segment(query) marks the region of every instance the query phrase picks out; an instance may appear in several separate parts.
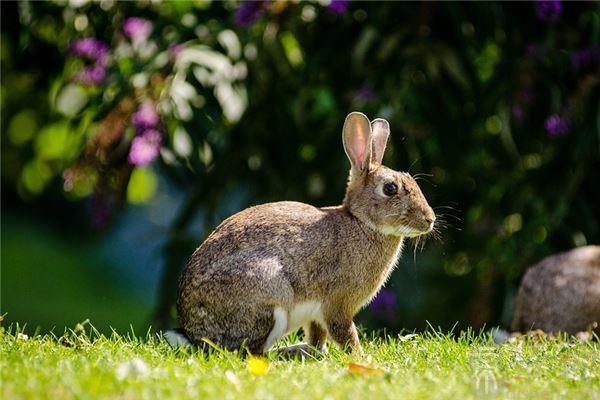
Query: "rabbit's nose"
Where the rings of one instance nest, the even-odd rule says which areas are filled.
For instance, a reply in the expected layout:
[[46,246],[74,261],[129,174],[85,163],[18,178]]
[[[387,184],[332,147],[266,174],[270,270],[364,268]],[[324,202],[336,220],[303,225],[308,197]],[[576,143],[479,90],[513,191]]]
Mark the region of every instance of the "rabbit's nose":
[[433,229],[435,220],[436,219],[435,216],[431,215],[427,215],[425,218],[425,222],[426,221],[428,225],[428,229],[431,230]]

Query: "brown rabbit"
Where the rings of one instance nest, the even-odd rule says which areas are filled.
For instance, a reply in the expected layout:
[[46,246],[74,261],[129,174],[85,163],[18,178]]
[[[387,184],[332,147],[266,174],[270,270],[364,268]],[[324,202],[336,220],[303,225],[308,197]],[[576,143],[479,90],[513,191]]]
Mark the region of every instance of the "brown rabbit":
[[290,332],[302,326],[312,347],[324,349],[328,334],[337,344],[361,350],[353,317],[362,306],[373,298],[390,274],[400,254],[404,237],[413,237],[430,232],[434,226],[435,216],[414,179],[407,173],[397,172],[381,165],[389,133],[389,123],[379,118],[370,123],[365,114],[353,112],[346,117],[343,129],[343,145],[351,164],[346,194],[342,206],[319,208],[296,202],[276,202],[248,208],[226,219],[193,254],[180,279],[178,305],[179,319],[184,332],[192,343],[199,344],[206,338],[231,350],[237,349],[245,343],[252,353],[262,353]]
[[[547,257],[537,264],[529,268],[522,280],[517,297],[512,329],[518,331],[525,331],[533,329],[540,329],[549,333],[564,332],[571,334],[586,330],[595,323],[600,324],[600,246],[585,246],[563,253]],[[596,325],[595,332],[600,334],[600,327]]]

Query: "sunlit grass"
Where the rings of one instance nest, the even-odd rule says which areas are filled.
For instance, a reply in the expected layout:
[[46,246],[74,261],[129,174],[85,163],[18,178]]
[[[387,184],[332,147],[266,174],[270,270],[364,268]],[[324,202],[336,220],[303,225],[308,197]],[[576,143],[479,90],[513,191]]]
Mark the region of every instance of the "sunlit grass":
[[388,337],[384,339],[363,337],[364,355],[351,355],[332,347],[328,354],[306,359],[285,359],[276,354],[269,354],[262,363],[247,356],[212,348],[205,354],[188,349],[175,350],[154,333],[140,339],[131,335],[102,335],[86,324],[59,336],[50,335],[25,337],[17,327],[0,328],[0,399],[19,399],[122,398],[129,399],[152,398],[168,399],[194,398],[198,399],[281,398],[331,399],[438,398],[458,399],[473,398],[570,398],[575,399],[598,398],[600,393],[600,350],[598,341],[581,342],[566,337],[556,338],[528,337],[496,346],[488,335],[468,332],[454,335],[432,331],[423,334]]

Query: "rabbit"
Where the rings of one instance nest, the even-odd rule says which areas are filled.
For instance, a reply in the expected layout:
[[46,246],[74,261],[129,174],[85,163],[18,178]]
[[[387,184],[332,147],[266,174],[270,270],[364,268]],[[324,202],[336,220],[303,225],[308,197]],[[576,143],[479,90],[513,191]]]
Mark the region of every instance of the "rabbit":
[[517,296],[514,316],[511,329],[522,332],[533,329],[540,329],[549,333],[565,332],[572,334],[592,328],[599,335],[600,329],[598,325],[600,321],[600,246],[584,246],[562,253],[550,256],[528,269],[522,280]]
[[360,308],[372,299],[388,278],[400,255],[404,239],[429,233],[434,227],[435,215],[414,179],[407,173],[395,171],[381,164],[389,133],[389,123],[382,119],[370,121],[363,113],[353,112],[346,117],[343,127],[343,146],[351,166],[343,205],[321,208],[298,202],[285,201],[264,204],[245,209],[223,221],[194,252],[180,277],[177,306],[180,325],[188,341],[201,347],[205,338],[233,352],[244,345],[253,354],[264,353],[287,334],[303,327],[310,349],[326,350],[326,340],[328,336],[338,345],[351,351],[361,351],[356,327],[352,319]]

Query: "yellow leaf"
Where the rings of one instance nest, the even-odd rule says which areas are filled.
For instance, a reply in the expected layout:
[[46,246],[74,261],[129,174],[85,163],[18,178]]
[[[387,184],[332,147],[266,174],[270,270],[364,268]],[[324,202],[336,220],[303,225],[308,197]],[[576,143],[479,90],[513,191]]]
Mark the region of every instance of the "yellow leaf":
[[358,363],[350,362],[348,365],[348,372],[354,375],[373,376],[379,377],[384,375],[384,371],[378,368]]
[[251,356],[247,362],[247,368],[250,373],[257,376],[263,376],[267,374],[270,366],[268,362],[264,359],[259,357]]

